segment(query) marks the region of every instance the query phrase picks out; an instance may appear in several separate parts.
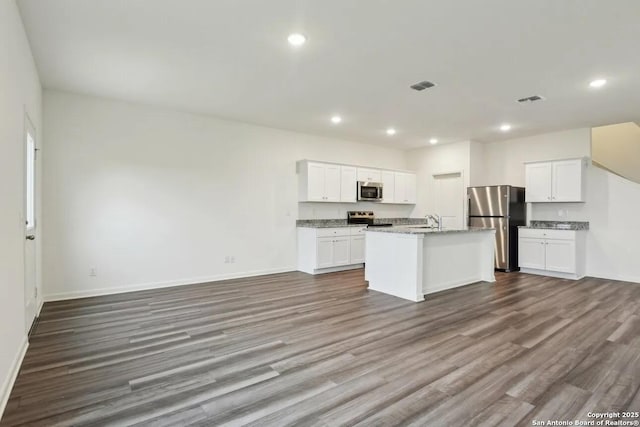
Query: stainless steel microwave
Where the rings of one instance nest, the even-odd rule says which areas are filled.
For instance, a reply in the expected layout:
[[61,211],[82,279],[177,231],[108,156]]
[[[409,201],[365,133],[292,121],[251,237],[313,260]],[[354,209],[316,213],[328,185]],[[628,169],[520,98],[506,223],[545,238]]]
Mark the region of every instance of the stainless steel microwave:
[[358,201],[383,201],[383,183],[372,182],[358,181]]

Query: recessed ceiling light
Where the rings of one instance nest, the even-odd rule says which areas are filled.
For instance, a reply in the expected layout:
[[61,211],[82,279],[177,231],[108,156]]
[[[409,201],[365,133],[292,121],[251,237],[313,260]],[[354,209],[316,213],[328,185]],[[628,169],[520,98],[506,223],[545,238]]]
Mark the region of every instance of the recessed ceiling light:
[[430,144],[434,145],[438,143],[438,139],[435,138],[431,138],[429,141]]
[[599,88],[603,86],[607,83],[607,80],[605,79],[597,79],[590,82],[589,86],[593,88]]
[[500,126],[500,130],[504,132],[506,132],[510,130],[511,129],[511,125],[507,124],[504,124]]
[[332,117],[331,118],[331,122],[334,124],[338,124],[342,122],[342,118],[340,116],[336,115]]
[[303,45],[306,41],[306,37],[303,35],[299,33],[293,33],[289,35],[287,39],[289,43],[293,46],[297,47]]
[[390,135],[391,136],[396,134],[396,130],[393,128],[388,128],[386,131],[387,135]]

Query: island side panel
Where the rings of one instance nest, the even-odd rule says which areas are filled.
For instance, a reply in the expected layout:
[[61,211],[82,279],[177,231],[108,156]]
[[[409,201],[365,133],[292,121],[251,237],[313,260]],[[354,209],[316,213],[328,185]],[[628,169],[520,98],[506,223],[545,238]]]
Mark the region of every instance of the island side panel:
[[367,232],[366,241],[366,252],[365,275],[369,283],[369,289],[381,292],[416,302],[423,301],[424,297],[422,293],[422,280],[423,245],[424,235],[371,232]]
[[495,230],[488,230],[480,232],[452,234],[433,234],[425,237],[423,255],[423,293],[428,294],[481,281],[494,282],[494,248]]

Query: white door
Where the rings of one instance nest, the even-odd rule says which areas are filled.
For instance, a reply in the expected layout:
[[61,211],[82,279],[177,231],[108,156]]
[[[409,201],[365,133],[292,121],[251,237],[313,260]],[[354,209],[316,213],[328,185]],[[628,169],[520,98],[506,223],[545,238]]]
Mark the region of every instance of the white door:
[[581,171],[582,165],[582,160],[576,159],[574,160],[560,161],[552,163],[553,171],[553,186],[552,201],[577,202],[582,201],[582,175]]
[[341,179],[340,200],[343,202],[348,202],[353,203],[357,202],[357,187],[356,168],[347,166],[341,166]]
[[307,182],[308,188],[308,201],[324,201],[325,193],[325,165],[312,163],[309,163],[308,166]]
[[378,183],[381,182],[381,171],[375,169],[357,168],[357,180],[365,182],[374,182]]
[[316,244],[317,242],[316,255],[316,268],[324,268],[333,266],[333,237],[325,237],[323,238],[318,238]]
[[417,200],[417,178],[415,174],[405,174],[405,199],[404,197],[405,202],[411,204],[415,204]]
[[25,240],[24,248],[25,288],[25,301],[26,313],[25,326],[27,333],[31,327],[36,316],[37,306],[37,293],[36,240],[37,233],[36,224],[36,139],[36,133],[34,127],[28,117],[29,116],[25,116],[25,176],[24,194]]
[[575,258],[575,241],[571,240],[555,240],[551,239],[546,241],[546,270],[559,272],[572,273],[576,273]]
[[394,199],[395,203],[405,203],[405,173],[396,172],[394,175]]
[[333,239],[333,265],[337,266],[340,265],[346,265],[350,264],[350,237],[339,237]]
[[544,271],[546,262],[545,259],[545,241],[542,239],[520,237],[518,251],[519,256],[518,263],[519,267],[524,268],[540,269]]
[[359,235],[357,236],[352,236],[350,244],[350,264],[365,263],[365,235]]
[[325,170],[325,201],[339,202],[341,197],[341,167],[337,165],[326,165]]
[[381,182],[383,185],[383,198],[382,203],[394,203],[395,199],[395,173],[391,171],[381,171]]
[[449,229],[460,229],[464,228],[464,204],[466,199],[464,189],[463,177],[461,173],[450,173],[452,174],[433,175],[434,183],[434,199],[435,211],[432,213],[441,215],[442,227]]
[[526,202],[551,202],[552,180],[552,163],[533,163],[525,165],[526,193]]

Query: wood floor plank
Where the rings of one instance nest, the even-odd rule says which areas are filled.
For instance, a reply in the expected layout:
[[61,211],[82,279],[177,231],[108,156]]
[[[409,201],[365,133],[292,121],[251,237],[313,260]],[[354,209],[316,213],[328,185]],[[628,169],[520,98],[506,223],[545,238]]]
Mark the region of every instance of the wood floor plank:
[[640,410],[640,285],[593,278],[574,281],[516,273],[497,273],[495,284],[479,283],[434,294],[418,304],[368,290],[361,269],[315,276],[295,272],[131,293],[46,303],[3,415],[0,426],[112,425],[163,426],[193,425],[312,426],[358,425],[363,426],[452,426],[526,426],[539,419],[564,420],[586,419],[586,412]]

